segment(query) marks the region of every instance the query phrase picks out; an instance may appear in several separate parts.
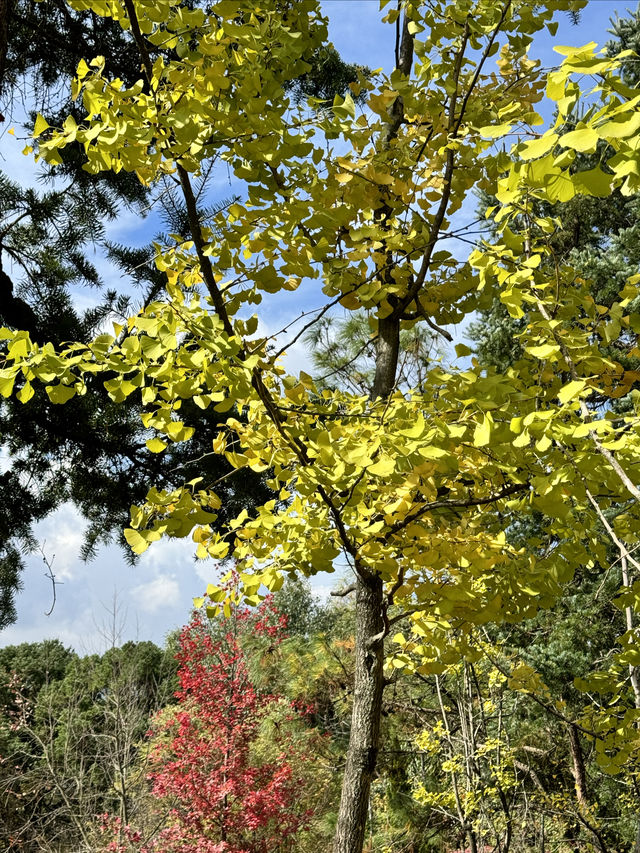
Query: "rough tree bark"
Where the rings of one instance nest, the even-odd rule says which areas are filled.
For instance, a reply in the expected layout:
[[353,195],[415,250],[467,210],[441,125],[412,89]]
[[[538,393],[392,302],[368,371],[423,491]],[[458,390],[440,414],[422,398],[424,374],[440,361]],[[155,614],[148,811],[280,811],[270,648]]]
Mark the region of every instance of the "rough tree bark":
[[384,623],[383,616],[383,585],[379,575],[361,572],[357,576],[356,589],[355,682],[350,737],[343,779],[342,791],[333,849],[338,853],[353,853],[362,849],[365,833],[371,782],[374,774],[379,746],[382,699],[384,683],[383,666]]
[[[334,853],[360,853],[364,843],[371,783],[374,776],[379,746],[384,678],[384,649],[386,601],[381,577],[358,565],[356,560],[355,653],[355,678],[351,728],[334,843]],[[400,329],[400,311],[378,321],[376,368],[371,396],[373,400],[389,396],[395,388],[398,364]],[[408,21],[405,14],[402,26],[398,31],[396,49],[396,68],[406,76],[410,76],[413,59],[413,38],[409,31]],[[404,115],[402,99],[398,97],[392,106],[383,145],[388,146],[397,133]],[[379,219],[384,222],[391,212],[383,205],[379,212]],[[381,275],[390,275],[390,268]]]

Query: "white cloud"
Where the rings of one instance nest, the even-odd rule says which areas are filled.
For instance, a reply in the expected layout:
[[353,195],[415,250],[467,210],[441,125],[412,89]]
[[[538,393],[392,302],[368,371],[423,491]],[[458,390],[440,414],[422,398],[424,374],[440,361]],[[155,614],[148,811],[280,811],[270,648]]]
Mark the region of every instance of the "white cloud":
[[56,638],[65,646],[80,649],[87,636],[86,631],[78,630],[77,626],[73,629],[70,625],[57,623],[54,630],[48,632],[44,623],[40,620],[37,624],[26,626],[22,624],[15,624],[3,629],[1,637],[1,645],[6,646],[40,642],[46,638]]
[[194,569],[197,576],[204,584],[215,583],[220,576],[220,564],[210,559],[199,560],[194,563]]
[[193,564],[196,546],[190,537],[179,539],[172,539],[166,538],[157,543],[153,543],[140,559],[139,570],[147,572],[151,571],[157,574],[169,571],[182,570],[189,567]]
[[185,593],[191,597],[201,596],[207,583],[214,583],[226,570],[219,562],[211,559],[201,560],[195,560],[195,554],[196,546],[190,537],[182,539],[165,539],[152,545],[142,556],[136,571],[153,572],[154,576],[169,575],[173,576],[176,571],[184,599]]
[[176,601],[180,600],[180,586],[174,574],[161,573],[151,580],[132,588],[130,594],[141,610],[152,613],[164,608],[173,607]]

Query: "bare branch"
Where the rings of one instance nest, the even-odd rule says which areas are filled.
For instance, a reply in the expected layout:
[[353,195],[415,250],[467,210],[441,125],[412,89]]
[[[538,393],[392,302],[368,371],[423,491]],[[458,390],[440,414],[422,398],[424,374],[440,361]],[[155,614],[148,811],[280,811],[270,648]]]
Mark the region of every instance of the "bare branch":
[[351,593],[356,591],[356,584],[352,584],[348,586],[339,590],[330,591],[330,595],[336,597],[345,597]]
[[51,559],[47,558],[44,548],[46,542],[43,542],[39,549],[43,561],[47,569],[44,576],[52,582],[52,602],[50,608],[44,615],[48,617],[52,614],[56,604],[57,597],[56,588],[58,585],[62,585],[63,582],[57,580],[53,571],[53,564],[55,560],[55,554],[52,555]]

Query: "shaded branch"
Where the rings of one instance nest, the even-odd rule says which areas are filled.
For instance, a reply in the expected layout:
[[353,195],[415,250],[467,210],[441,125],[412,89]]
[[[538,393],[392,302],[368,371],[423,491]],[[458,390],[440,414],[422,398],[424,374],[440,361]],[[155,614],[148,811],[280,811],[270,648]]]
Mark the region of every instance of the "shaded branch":
[[470,498],[447,500],[437,500],[423,505],[420,509],[401,520],[390,526],[384,537],[380,537],[381,541],[385,541],[415,521],[433,510],[442,509],[469,508],[467,507],[488,505],[517,493],[529,490],[530,486],[527,482],[523,484],[512,484],[486,497],[480,498]]
[[329,595],[336,597],[345,597],[351,593],[356,591],[356,584],[352,584],[342,589],[331,591]]

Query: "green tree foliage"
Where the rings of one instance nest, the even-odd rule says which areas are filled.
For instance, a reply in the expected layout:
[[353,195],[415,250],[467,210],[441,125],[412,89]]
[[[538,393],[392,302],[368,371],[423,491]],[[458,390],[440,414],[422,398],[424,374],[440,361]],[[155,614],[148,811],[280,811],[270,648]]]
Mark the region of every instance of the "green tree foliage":
[[[416,853],[499,845],[507,853],[538,853],[543,843],[565,853],[575,849],[613,853],[631,850],[635,828],[634,796],[625,777],[608,776],[599,769],[589,737],[578,728],[585,783],[579,801],[571,725],[579,716],[582,698],[571,682],[575,674],[583,674],[612,646],[618,629],[613,618],[608,634],[600,635],[601,619],[588,584],[602,581],[594,573],[577,586],[578,608],[567,600],[564,613],[542,612],[532,622],[476,636],[476,655],[446,665],[439,675],[410,674],[395,668],[383,702],[383,739],[370,800],[367,845],[372,851],[411,849]],[[163,651],[149,643],[129,644],[101,655],[78,658],[57,642],[11,647],[0,652],[3,685],[12,684],[2,695],[4,718],[2,753],[2,818],[15,841],[37,838],[35,850],[96,851],[113,838],[114,822],[106,835],[93,811],[108,809],[121,829],[130,821],[129,837],[152,838],[167,825],[167,810],[149,793],[149,713],[160,706],[156,732],[176,717],[174,641]],[[279,694],[250,749],[251,761],[277,761],[279,737],[295,737],[295,749],[287,752],[287,764],[306,782],[301,793],[315,813],[309,826],[296,837],[294,849],[302,853],[328,849],[336,824],[341,766],[347,744],[352,703],[354,607],[351,594],[333,599],[318,612],[312,598],[295,582],[274,597],[288,603],[292,615],[298,609],[300,631],[278,641],[240,629],[239,640],[245,667],[258,694]],[[25,706],[16,705],[17,672],[27,671],[31,699]],[[50,784],[57,779],[84,793],[65,804]],[[50,731],[55,741],[49,753],[28,747],[38,732]],[[216,644],[229,628],[228,621],[217,617],[207,629]],[[120,766],[104,746],[109,740],[121,743]],[[83,814],[85,841],[72,818]],[[169,747],[157,732],[154,743],[161,753]],[[113,774],[117,765],[124,769],[124,787]],[[297,709],[292,721],[289,702]],[[127,849],[124,829],[119,838]]]
[[[561,743],[565,743],[565,767],[572,767],[578,803],[573,804],[574,834],[601,832],[603,837],[594,843],[611,845],[612,849],[640,849],[640,822],[623,788],[637,790],[636,770],[627,762],[628,773],[620,784],[607,775],[612,769],[604,755],[619,755],[617,766],[629,759],[628,753],[617,753],[615,744],[607,742],[607,731],[615,717],[620,722],[638,706],[637,658],[621,663],[618,637],[622,637],[623,649],[634,635],[632,611],[611,602],[632,583],[626,566],[625,545],[613,533],[617,516],[624,515],[625,502],[599,512],[595,524],[610,545],[595,566],[581,566],[558,606],[540,615],[526,628],[511,631],[504,639],[506,649],[531,664],[543,679],[549,696],[572,719],[581,721],[592,734],[554,721]],[[548,237],[556,264],[571,264],[584,278],[594,301],[602,305],[615,306],[622,283],[640,271],[638,219],[640,196],[627,190],[590,198],[579,196],[551,207],[546,202],[534,202],[537,214],[555,213],[555,227]],[[505,371],[524,356],[519,337],[526,324],[526,314],[516,319],[513,312],[497,300],[472,329],[480,363]],[[613,413],[624,414],[634,410],[639,364],[634,333],[612,327],[600,343],[603,355],[623,365],[627,379],[615,397],[606,401],[594,396],[590,406],[605,405]],[[616,672],[624,697],[615,713],[599,722],[593,707],[583,717],[585,692],[597,690],[597,678],[589,675],[601,668],[602,697],[615,704],[617,694],[611,680]],[[511,529],[510,535],[523,546],[537,553],[542,548],[555,547],[541,515],[523,527]],[[608,44],[609,56],[638,44],[639,19],[637,13],[613,23],[614,41]],[[592,170],[614,153],[602,140],[591,150],[577,152],[571,169],[576,173]],[[628,56],[622,64],[621,77],[629,85],[638,80],[638,57]],[[565,119],[568,130],[582,126],[580,105]],[[585,773],[576,773],[584,750]]]
[[613,55],[622,50],[631,50],[636,54],[636,59],[626,62],[623,68],[623,78],[628,85],[637,86],[640,76],[640,67],[637,58],[640,53],[640,7],[634,11],[628,10],[625,16],[621,17],[616,13],[615,18],[611,21],[612,27],[611,32],[615,38],[607,45],[609,55]]
[[[310,99],[317,101],[316,108],[328,107],[332,104],[336,94],[343,96],[349,90],[350,84],[355,83],[359,77],[368,77],[371,73],[369,68],[345,62],[333,46],[329,44],[320,46],[309,59],[310,69],[302,74],[297,78],[287,83],[286,87],[292,94],[297,103]],[[356,96],[356,100],[363,102],[365,93]]]
[[133,805],[143,801],[146,790],[144,761],[139,752],[153,711],[170,701],[175,685],[175,664],[170,656],[150,642],[129,643],[100,655],[79,658],[55,640],[0,649],[0,701],[2,705],[0,728],[0,843],[7,849],[54,851],[91,848],[96,815],[108,810],[127,820]]
[[[263,586],[277,591],[287,574],[330,572],[342,552],[355,578],[352,714],[334,846],[337,853],[360,853],[381,735],[388,665],[430,677],[473,659],[484,626],[523,622],[554,603],[579,569],[607,564],[612,543],[619,549],[624,589],[617,602],[632,623],[638,595],[627,579],[640,511],[637,459],[640,443],[636,406],[617,416],[611,405],[630,390],[636,377],[604,347],[637,334],[638,275],[627,280],[610,304],[597,304],[580,270],[557,260],[555,206],[579,196],[633,195],[637,188],[637,94],[620,79],[619,61],[594,54],[592,45],[562,49],[566,59],[546,79],[546,91],[558,108],[554,126],[527,139],[545,83],[527,49],[534,34],[570,4],[488,3],[412,3],[388,12],[386,20],[397,27],[395,72],[357,82],[367,90],[367,110],[359,114],[352,97],[336,98],[330,110],[293,112],[286,83],[303,73],[325,36],[319,9],[309,0],[282,11],[277,3],[245,8],[223,0],[207,9],[184,9],[171,0],[115,3],[94,0],[94,12],[117,19],[135,38],[144,79],[128,89],[105,78],[103,61],[80,62],[72,87],[87,112],[80,124],[71,116],[54,128],[40,115],[34,128],[39,154],[53,165],[63,162],[66,148],[83,145],[88,173],[130,171],[154,186],[169,174],[180,184],[191,239],[162,246],[155,263],[167,277],[166,293],[109,333],[56,350],[36,345],[26,333],[3,329],[7,347],[0,377],[0,391],[26,401],[40,383],[53,403],[86,396],[91,383],[101,379],[114,404],[139,395],[149,451],[192,441],[195,429],[181,414],[188,404],[239,414],[205,437],[235,470],[265,473],[278,497],[239,515],[222,532],[215,523],[222,500],[215,485],[198,476],[172,490],[152,485],[144,502],[132,508],[127,540],[137,554],[164,535],[194,538],[198,557],[237,559],[240,589],[210,584],[205,597],[211,613],[260,600]],[[284,298],[305,278],[319,278],[326,298],[317,315],[339,302],[345,310],[370,312],[376,341],[375,372],[370,395],[317,387],[307,374],[287,375],[245,309],[273,292]],[[489,306],[495,295],[522,324],[520,360],[501,374],[476,362],[458,368],[428,365],[417,389],[400,388],[400,334],[422,321],[442,328]],[[589,707],[599,766],[611,773],[635,772],[639,707],[628,702],[637,652],[628,620],[608,673],[594,675],[609,704]],[[494,233],[464,258],[439,245],[472,187],[493,193],[498,203]],[[209,158],[221,158],[247,186],[245,196],[209,224],[199,211],[193,182]],[[508,535],[517,519],[544,515],[544,536],[535,548],[518,548]],[[544,682],[531,666],[516,664],[509,676],[513,688],[544,698]],[[583,172],[572,168],[577,153],[594,154],[601,145],[607,161]],[[571,744],[583,821],[589,820],[576,738]],[[576,120],[576,104],[594,77],[593,108]],[[519,142],[507,153],[494,144],[516,128]],[[176,51],[154,60],[147,42]],[[384,640],[391,635],[398,654],[388,661]],[[192,293],[198,282],[206,288],[206,299]]]
[[[182,414],[203,442],[161,456],[148,450],[139,408],[126,410],[112,402],[98,382],[88,396],[63,413],[37,388],[29,412],[12,400],[1,401],[0,436],[12,463],[0,479],[0,490],[6,510],[0,523],[0,627],[15,619],[14,596],[24,564],[24,553],[36,548],[32,526],[66,501],[72,501],[88,522],[82,556],[91,558],[100,544],[116,539],[131,557],[122,534],[131,505],[144,500],[150,478],[170,490],[198,474],[220,483],[225,496],[223,513],[229,521],[242,510],[270,499],[262,477],[247,474],[225,479],[233,469],[210,451],[210,441],[203,438],[221,418],[188,404]],[[121,319],[161,295],[167,280],[154,266],[155,247],[132,248],[106,242],[106,228],[127,206],[140,215],[152,202],[148,190],[128,171],[90,176],[82,167],[86,159],[81,147],[71,145],[58,165],[45,169],[51,187],[44,192],[22,187],[0,173],[0,320],[8,327],[27,330],[34,341],[60,343],[72,340],[89,342],[102,328],[107,318]],[[105,76],[132,86],[140,75],[139,57],[131,37],[114,20],[68,6],[65,2],[18,0],[8,5],[8,51],[2,90],[5,112],[11,111],[13,99],[24,96],[33,112],[41,111],[54,123],[70,113],[80,120],[82,110],[70,96],[68,82],[83,57],[105,56]],[[324,45],[312,56],[306,73],[288,82],[294,98],[331,99],[368,70],[344,63],[333,47]],[[99,248],[122,273],[122,285],[106,290],[95,267],[88,259],[91,248]],[[167,229],[175,233],[186,233],[185,209],[166,188],[162,195]],[[77,293],[90,287],[96,306],[87,310],[78,309]],[[219,210],[202,203],[201,216],[210,220]],[[160,48],[152,56],[166,53]]]
[[335,609],[321,603],[313,593],[308,580],[294,576],[286,579],[282,587],[274,594],[274,605],[277,611],[286,618],[286,631],[289,636],[304,638],[313,633],[319,633],[330,629],[335,617]]
[[[535,209],[541,214],[555,216],[554,229],[548,240],[558,264],[571,263],[588,280],[595,300],[600,304],[611,306],[623,282],[640,269],[639,239],[640,199],[636,194],[623,194],[616,187],[612,192],[597,197],[578,195],[571,199],[551,205],[544,201],[535,201]],[[524,320],[512,317],[503,303],[496,299],[488,310],[481,313],[481,319],[470,326],[470,336],[475,343],[478,356],[483,364],[494,366],[499,371],[504,371],[523,354],[517,338],[524,327]],[[607,45],[609,56],[638,46],[639,20],[637,12],[629,17],[614,20],[612,29],[615,39]],[[577,152],[572,165],[572,171],[589,171],[612,155],[612,150],[601,142],[593,152]],[[621,65],[621,75],[632,87],[638,78],[638,59],[631,57]],[[627,362],[624,352],[625,340],[621,338],[613,344],[612,355],[623,360],[629,366],[638,362]],[[484,193],[480,207],[481,216],[496,200]],[[575,127],[580,115],[567,115],[566,126],[569,131]],[[490,233],[495,226],[490,218],[486,224]]]

